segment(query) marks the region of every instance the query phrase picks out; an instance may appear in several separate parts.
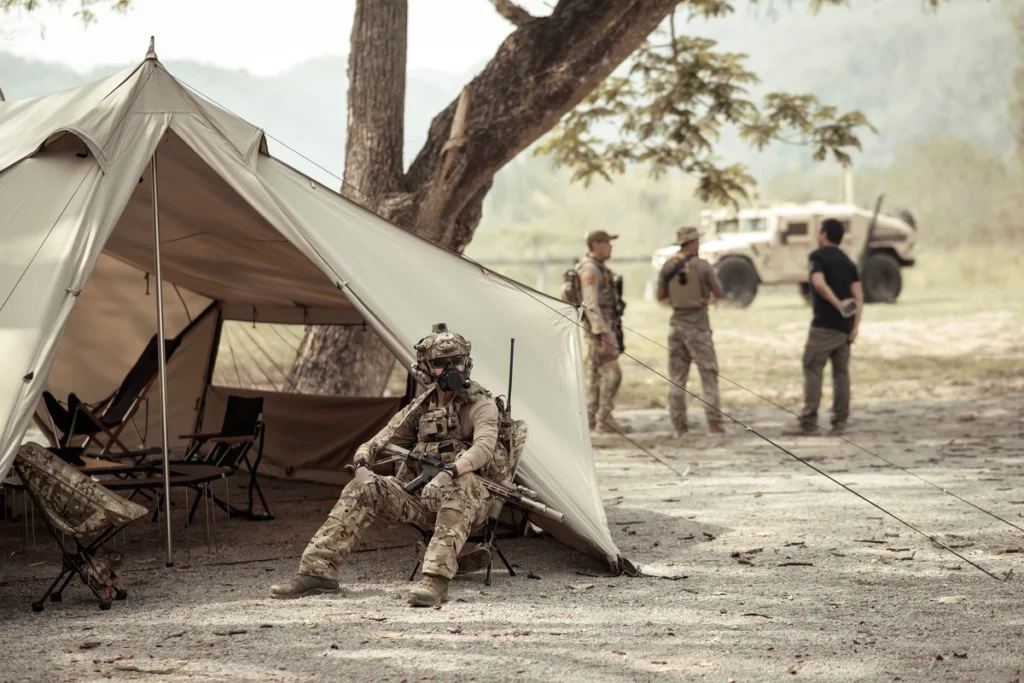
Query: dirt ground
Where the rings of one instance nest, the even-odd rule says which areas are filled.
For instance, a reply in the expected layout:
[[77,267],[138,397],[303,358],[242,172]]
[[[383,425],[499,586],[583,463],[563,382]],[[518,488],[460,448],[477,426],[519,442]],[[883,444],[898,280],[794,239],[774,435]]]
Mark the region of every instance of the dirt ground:
[[[24,519],[7,523],[0,545],[0,681],[188,680],[302,681],[315,680],[543,680],[547,681],[666,680],[750,681],[786,678],[855,681],[1019,681],[1024,664],[1023,555],[1004,552],[1024,545],[1024,392],[993,397],[973,395],[857,405],[848,439],[1007,520],[1002,522],[836,438],[781,437],[789,416],[774,408],[741,409],[735,417],[998,577],[1014,571],[1009,582],[988,576],[756,436],[734,425],[723,439],[694,435],[686,443],[669,443],[667,417],[662,410],[624,412],[639,443],[683,473],[681,477],[617,436],[598,437],[595,446],[610,529],[624,556],[674,578],[603,577],[595,562],[548,539],[518,539],[504,542],[518,576],[496,571],[493,586],[485,588],[482,575],[461,576],[452,584],[451,601],[440,609],[412,609],[404,604],[415,538],[397,527],[372,536],[369,551],[353,554],[343,572],[346,594],[285,602],[267,598],[268,585],[292,576],[299,553],[338,495],[334,487],[267,481],[275,521],[258,523],[215,517],[216,528],[197,523],[187,544],[178,516],[176,567],[165,569],[160,531],[145,520],[136,523],[116,547],[129,555],[123,580],[130,597],[101,612],[80,583],[38,615],[28,608],[56,573],[58,558],[40,523],[26,539]],[[240,501],[242,481],[235,481],[231,497]]]

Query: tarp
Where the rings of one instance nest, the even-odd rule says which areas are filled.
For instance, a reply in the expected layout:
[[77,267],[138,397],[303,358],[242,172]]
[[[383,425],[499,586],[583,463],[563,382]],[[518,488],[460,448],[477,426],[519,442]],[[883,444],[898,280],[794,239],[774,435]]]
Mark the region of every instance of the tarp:
[[[473,341],[474,378],[497,394],[506,391],[510,340],[515,338],[514,415],[530,424],[520,475],[524,484],[539,492],[544,502],[566,514],[566,525],[545,525],[559,540],[615,564],[618,553],[607,527],[587,425],[578,312],[570,305],[510,282],[375,215],[268,155],[261,130],[184,89],[151,54],[136,68],[61,94],[0,105],[0,317],[0,474],[7,473],[62,346],[71,342],[79,357],[60,355],[70,363],[101,363],[113,352],[117,363],[101,372],[109,392],[135,356],[129,349],[80,347],[80,335],[67,340],[68,320],[80,297],[85,302],[98,263],[123,263],[126,278],[153,272],[153,158],[156,154],[162,277],[177,293],[165,289],[169,337],[183,322],[172,310],[177,296],[196,305],[215,300],[229,317],[274,322],[368,323],[400,358],[440,320]],[[180,425],[197,406],[169,406]],[[97,309],[96,320],[116,320],[118,306]],[[181,365],[195,367],[195,354],[183,354]],[[58,375],[50,386],[68,389]],[[122,307],[140,309],[126,297]],[[172,379],[168,404],[175,402]]]

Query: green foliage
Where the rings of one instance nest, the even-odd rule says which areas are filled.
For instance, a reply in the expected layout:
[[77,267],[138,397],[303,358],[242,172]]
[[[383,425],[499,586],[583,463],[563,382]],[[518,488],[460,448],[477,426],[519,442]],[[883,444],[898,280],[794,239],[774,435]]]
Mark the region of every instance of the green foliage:
[[[845,167],[851,164],[850,150],[860,149],[859,132],[876,130],[859,110],[841,114],[836,107],[823,105],[812,95],[796,95],[775,92],[765,95],[759,107],[748,96],[748,89],[761,80],[744,66],[746,54],[716,51],[716,41],[700,37],[676,36],[674,15],[668,22],[668,30],[661,29],[635,53],[620,74],[613,74],[562,120],[534,152],[549,155],[557,166],[573,169],[573,179],[587,186],[595,175],[610,181],[613,175],[621,175],[630,165],[645,165],[654,179],[659,179],[671,168],[697,178],[696,196],[704,202],[723,205],[749,198],[747,191],[755,182],[743,164],[722,165],[714,154],[714,147],[725,127],[736,127],[742,140],[759,151],[775,141],[810,147],[815,162],[831,158]],[[734,10],[725,0],[703,0],[689,3],[692,13],[716,17]]]
[[[79,9],[72,14],[80,18],[87,25],[96,20],[96,15],[91,9],[100,6],[105,6],[109,9],[123,13],[127,11],[134,0],[78,0]],[[64,0],[0,0],[0,12],[8,13],[14,10],[29,12],[34,11],[47,2],[57,5],[62,5]]]

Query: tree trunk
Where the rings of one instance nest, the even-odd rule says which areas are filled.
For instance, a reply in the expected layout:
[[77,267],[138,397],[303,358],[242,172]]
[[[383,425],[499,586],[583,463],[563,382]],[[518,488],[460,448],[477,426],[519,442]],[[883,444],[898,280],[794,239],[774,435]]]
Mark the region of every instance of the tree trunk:
[[[549,17],[531,17],[513,3],[502,0],[494,5],[518,27],[499,48],[494,58],[432,122],[426,143],[407,172],[402,174],[402,145],[407,19],[406,0],[358,0],[350,56],[349,121],[343,194],[401,226],[460,253],[469,242],[482,217],[482,204],[497,171],[549,130],[621,64],[672,11],[680,0],[560,0]],[[292,383],[298,390],[348,394],[380,394],[394,359],[372,332],[364,334],[336,329],[308,331],[292,371]]]
[[[399,190],[402,179],[407,36],[407,0],[358,0],[352,31],[349,62],[348,121],[342,195],[386,217],[390,217],[374,200],[392,195]],[[290,384],[296,392],[341,395],[381,395],[396,360],[375,332],[361,327],[309,326],[305,334],[291,372]]]

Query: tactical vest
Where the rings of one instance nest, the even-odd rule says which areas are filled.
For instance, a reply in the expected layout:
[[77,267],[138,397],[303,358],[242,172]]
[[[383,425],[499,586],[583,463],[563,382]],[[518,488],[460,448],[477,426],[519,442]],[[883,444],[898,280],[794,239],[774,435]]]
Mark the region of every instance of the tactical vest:
[[599,273],[598,284],[598,303],[601,315],[609,319],[614,318],[618,300],[618,296],[614,284],[614,275],[609,268],[602,263],[588,256],[580,260],[574,268],[579,275],[583,266],[588,263],[594,264],[597,268]]
[[[689,259],[681,270],[668,281],[667,287],[669,302],[674,309],[696,309],[704,307],[707,302],[700,276],[697,257]],[[680,260],[687,257],[681,253],[679,257],[675,257],[665,266],[670,269]]]
[[[458,391],[452,401],[446,406],[428,406],[420,416],[417,427],[417,443],[413,450],[438,457],[445,462],[452,462],[471,446],[471,442],[463,441],[460,437],[462,432],[459,414],[462,408],[480,396],[492,397],[491,393],[475,382],[471,382],[470,388]],[[493,460],[476,473],[499,483],[507,467],[507,454],[499,436],[498,442],[494,450]],[[499,429],[501,425],[501,415],[499,415]],[[402,479],[403,471],[397,474]],[[400,470],[406,467],[404,463]]]

